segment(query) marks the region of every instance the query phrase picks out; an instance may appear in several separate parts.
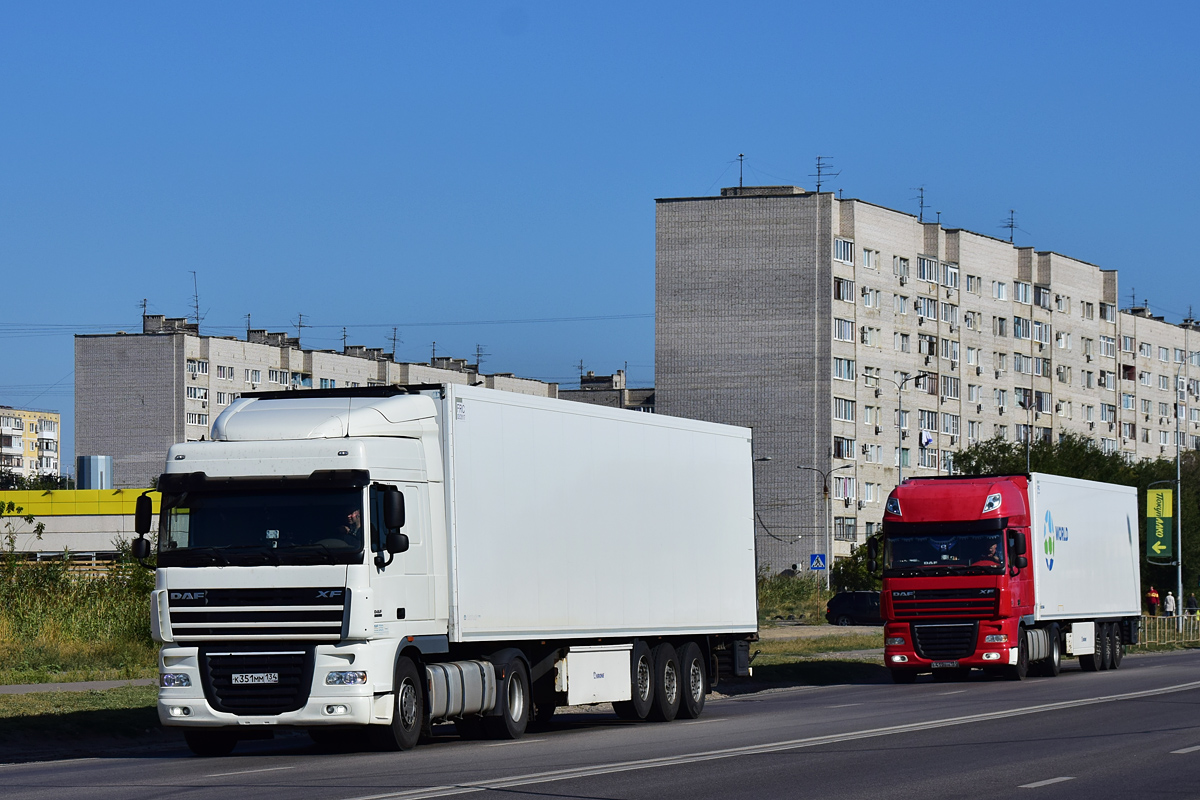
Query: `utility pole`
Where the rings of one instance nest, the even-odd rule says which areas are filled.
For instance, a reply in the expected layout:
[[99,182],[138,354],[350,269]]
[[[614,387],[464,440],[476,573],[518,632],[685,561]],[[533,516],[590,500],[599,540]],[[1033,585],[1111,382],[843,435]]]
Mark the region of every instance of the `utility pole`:
[[738,157],[739,167],[739,189],[743,188],[743,170],[744,154],[739,153]]
[[392,332],[391,340],[392,350],[392,358],[393,362],[396,362],[397,338],[397,327],[393,327]]

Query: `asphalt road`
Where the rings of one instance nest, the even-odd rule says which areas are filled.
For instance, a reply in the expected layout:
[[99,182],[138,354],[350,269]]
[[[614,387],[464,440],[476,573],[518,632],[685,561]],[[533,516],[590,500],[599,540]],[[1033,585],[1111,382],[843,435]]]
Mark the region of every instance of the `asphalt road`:
[[180,749],[127,757],[0,765],[0,793],[6,798],[272,798],[337,800],[468,796],[518,798],[707,798],[760,797],[868,798],[1053,797],[1057,798],[1200,797],[1200,651],[1128,657],[1118,672],[1083,673],[1070,661],[1058,678],[1032,678],[1022,683],[976,678],[955,684],[922,678],[915,686],[848,685],[777,690],[710,702],[700,720],[662,724],[621,722],[610,714],[591,712],[559,713],[553,729],[513,742],[463,742],[448,734],[407,753],[321,752],[298,737],[242,744],[228,759],[199,759]]

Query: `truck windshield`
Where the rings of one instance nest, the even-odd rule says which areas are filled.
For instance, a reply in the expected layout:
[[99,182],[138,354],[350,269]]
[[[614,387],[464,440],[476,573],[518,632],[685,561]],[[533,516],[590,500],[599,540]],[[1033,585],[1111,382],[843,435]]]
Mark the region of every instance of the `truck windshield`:
[[996,574],[1005,570],[1005,553],[1003,532],[997,531],[977,534],[923,535],[889,535],[886,539],[884,562],[885,574],[901,575],[907,572],[943,574]]
[[188,491],[163,497],[159,539],[158,566],[199,566],[311,564],[322,563],[338,564],[361,563],[364,543],[362,490],[353,488],[318,489],[306,488],[223,493]]

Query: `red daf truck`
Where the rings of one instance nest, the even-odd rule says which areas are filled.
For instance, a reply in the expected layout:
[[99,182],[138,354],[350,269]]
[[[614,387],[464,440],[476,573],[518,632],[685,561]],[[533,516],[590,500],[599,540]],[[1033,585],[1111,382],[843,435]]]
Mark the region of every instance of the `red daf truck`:
[[[1136,488],[1034,473],[1030,475],[918,478],[906,480],[888,496],[883,523],[883,579],[881,607],[885,625],[885,661],[896,683],[912,683],[920,672],[960,678],[974,668],[1020,680],[1028,674],[1057,675],[1063,656],[1077,656],[1084,670],[1116,669],[1121,663],[1125,645],[1137,643],[1140,608]],[[880,555],[872,540],[871,561]]]

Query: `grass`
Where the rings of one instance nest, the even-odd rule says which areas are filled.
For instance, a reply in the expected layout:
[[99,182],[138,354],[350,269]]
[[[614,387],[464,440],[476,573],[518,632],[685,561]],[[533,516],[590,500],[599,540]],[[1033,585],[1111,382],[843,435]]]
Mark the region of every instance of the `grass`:
[[819,579],[811,575],[790,577],[784,576],[760,577],[757,587],[760,624],[778,617],[802,619],[807,623],[822,624],[826,623],[824,616],[826,604],[832,593],[826,590]]
[[765,639],[753,644],[752,649],[760,651],[760,659],[766,656],[788,656],[803,657],[826,653],[877,649],[883,647],[883,634],[881,629],[879,633],[861,634],[833,634],[809,638],[783,639]]
[[0,695],[0,742],[28,745],[41,738],[58,743],[87,738],[139,737],[159,729],[156,707],[157,686],[133,686],[99,691],[38,693],[19,695]]

